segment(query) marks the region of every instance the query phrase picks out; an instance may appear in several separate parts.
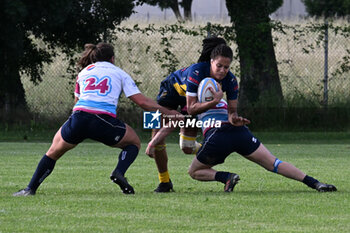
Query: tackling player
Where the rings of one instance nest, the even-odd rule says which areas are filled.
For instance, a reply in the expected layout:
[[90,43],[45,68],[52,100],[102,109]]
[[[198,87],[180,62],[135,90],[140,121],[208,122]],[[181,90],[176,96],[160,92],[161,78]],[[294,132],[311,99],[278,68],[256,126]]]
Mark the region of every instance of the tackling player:
[[73,113],[57,132],[49,149],[40,161],[34,174],[27,187],[13,194],[13,196],[26,196],[35,194],[39,186],[44,180],[53,170],[57,160],[66,152],[74,147],[85,139],[88,138],[101,142],[109,146],[121,148],[118,164],[110,176],[111,180],[120,186],[123,193],[128,194],[133,194],[134,190],[124,177],[125,172],[137,157],[140,147],[140,139],[132,128],[120,120],[116,118],[116,111],[119,97],[122,91],[130,99],[146,111],[154,111],[159,109],[163,114],[181,116],[178,112],[173,110],[169,110],[159,105],[153,100],[142,95],[131,77],[121,69],[114,65],[114,49],[112,45],[105,43],[100,43],[96,45],[92,44],[86,44],[81,58],[77,65],[82,69],[77,78],[75,94],[76,98],[76,103],[73,109]]
[[224,192],[231,192],[240,179],[239,175],[229,172],[213,170],[213,166],[223,163],[229,154],[236,152],[251,161],[256,163],[270,171],[301,182],[318,191],[323,192],[338,191],[334,185],[322,183],[312,177],[307,175],[290,163],[277,159],[256,137],[255,138],[245,125],[250,121],[244,118],[237,119],[232,123],[229,122],[228,106],[225,100],[218,102],[218,98],[213,101],[218,103],[215,107],[197,115],[198,119],[204,121],[211,119],[215,119],[217,121],[221,121],[221,127],[217,128],[203,128],[204,139],[202,143],[203,145],[199,150],[188,170],[189,175],[194,179],[201,181],[216,181],[224,183]]

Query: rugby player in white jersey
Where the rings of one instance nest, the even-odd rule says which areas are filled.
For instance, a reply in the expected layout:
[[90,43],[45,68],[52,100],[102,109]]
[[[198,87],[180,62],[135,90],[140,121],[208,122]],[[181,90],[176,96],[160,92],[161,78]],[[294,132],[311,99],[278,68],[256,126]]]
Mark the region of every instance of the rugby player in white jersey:
[[119,98],[122,92],[131,100],[145,110],[150,111],[158,110],[166,115],[181,116],[177,111],[167,109],[159,105],[151,99],[144,96],[140,91],[130,76],[121,69],[114,65],[114,49],[112,45],[105,43],[100,43],[96,45],[92,44],[86,44],[85,49],[78,63],[81,70],[77,77],[75,93],[76,99],[76,103],[73,108],[73,113],[57,132],[53,139],[51,146],[40,161],[27,187],[13,194],[13,196],[26,196],[35,194],[39,186],[44,180],[53,170],[56,162],[64,153],[73,148],[85,139],[88,138],[101,142],[109,146],[114,147],[121,148],[118,164],[110,176],[111,180],[120,186],[123,193],[128,194],[134,194],[134,189],[125,179],[124,174],[137,157],[140,147],[140,139],[132,128],[120,120],[116,118],[116,111]]

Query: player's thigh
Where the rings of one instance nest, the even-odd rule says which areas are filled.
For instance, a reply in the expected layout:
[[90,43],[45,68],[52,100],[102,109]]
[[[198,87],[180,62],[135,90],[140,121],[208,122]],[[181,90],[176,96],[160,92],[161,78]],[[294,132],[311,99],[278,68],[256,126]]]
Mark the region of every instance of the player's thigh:
[[125,123],[126,129],[126,130],[125,134],[121,140],[115,145],[112,146],[114,147],[123,148],[128,145],[136,145],[140,150],[140,140],[138,136],[134,130],[134,129],[129,126],[126,124]]
[[189,166],[188,173],[193,174],[195,171],[205,169],[211,168],[214,165],[211,165],[205,164],[201,162],[195,157],[194,158],[192,161],[191,165]]
[[55,160],[58,160],[64,153],[73,148],[77,145],[73,144],[71,144],[65,141],[64,140],[61,135],[61,129],[63,128],[60,128],[57,132],[54,137],[51,145],[49,149],[46,154],[49,157]]

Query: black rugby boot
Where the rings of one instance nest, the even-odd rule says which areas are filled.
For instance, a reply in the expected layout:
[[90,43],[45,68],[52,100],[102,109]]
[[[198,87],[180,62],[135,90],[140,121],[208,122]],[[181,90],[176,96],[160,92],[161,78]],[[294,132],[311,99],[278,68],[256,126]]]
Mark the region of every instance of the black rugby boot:
[[236,173],[231,173],[225,184],[224,189],[225,192],[232,192],[235,186],[238,182],[240,179],[239,175],[235,174]]
[[124,194],[135,194],[133,187],[128,183],[126,178],[122,175],[119,173],[115,171],[113,171],[113,172],[110,177],[110,178],[114,183],[118,184]]
[[173,187],[173,183],[172,185],[171,179],[169,182],[163,183],[159,183],[158,187],[153,191],[157,193],[173,192],[174,192]]

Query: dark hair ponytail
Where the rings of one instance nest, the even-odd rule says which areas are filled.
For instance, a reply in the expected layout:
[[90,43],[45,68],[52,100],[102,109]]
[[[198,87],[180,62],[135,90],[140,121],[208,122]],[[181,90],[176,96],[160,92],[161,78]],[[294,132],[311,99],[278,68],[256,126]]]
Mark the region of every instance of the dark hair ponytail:
[[211,58],[211,54],[215,47],[222,44],[226,45],[226,41],[222,38],[214,36],[213,37],[209,37],[204,39],[202,44],[203,48],[200,56],[198,60],[198,62],[209,62]]
[[87,66],[93,63],[100,61],[110,61],[110,60],[114,55],[114,47],[107,43],[101,42],[96,45],[92,44],[85,44],[83,53],[82,53],[81,57],[78,62],[78,69],[81,70]]

